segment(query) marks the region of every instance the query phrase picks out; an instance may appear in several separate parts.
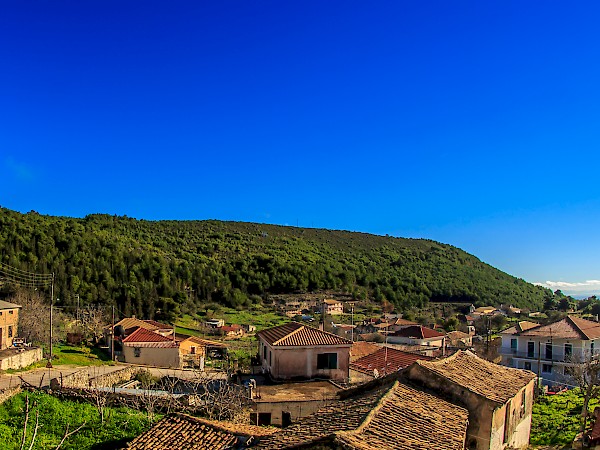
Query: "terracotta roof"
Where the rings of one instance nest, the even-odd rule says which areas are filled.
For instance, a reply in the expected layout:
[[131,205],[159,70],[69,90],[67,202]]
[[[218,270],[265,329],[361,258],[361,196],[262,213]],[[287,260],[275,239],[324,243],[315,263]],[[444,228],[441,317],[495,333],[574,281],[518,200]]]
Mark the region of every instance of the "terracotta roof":
[[286,324],[257,332],[257,335],[264,340],[270,345],[275,346],[305,346],[328,345],[352,345],[352,342],[339,336],[323,331],[295,322],[291,322]]
[[115,326],[122,326],[126,330],[132,330],[139,327],[152,331],[159,329],[161,327],[158,327],[146,322],[146,321],[135,318],[125,318],[115,324]]
[[342,302],[337,300],[331,299],[327,299],[323,301],[325,302],[323,303],[330,305],[334,305],[341,304]]
[[220,348],[227,348],[227,346],[223,343],[202,339],[196,336],[192,336],[185,339],[183,340],[192,342],[201,346],[207,347]]
[[424,392],[397,382],[392,385],[326,406],[315,413],[260,441],[257,448],[264,449],[277,449],[306,448],[311,444],[332,441],[346,448],[361,450],[411,450],[418,449],[445,450],[462,450],[466,433],[468,414],[467,410]]
[[15,309],[22,308],[22,306],[17,304],[12,303],[1,300],[0,301],[0,310],[11,309]]
[[364,356],[371,354],[379,350],[380,346],[367,342],[362,341],[358,341],[353,343],[350,352],[350,357],[351,361],[353,361],[363,357]]
[[475,394],[497,403],[504,404],[535,378],[535,374],[529,371],[501,366],[480,358],[469,351],[459,351],[447,358],[435,361],[417,361],[415,364],[454,383]]
[[392,324],[399,326],[418,325],[416,322],[401,318],[397,318],[395,322]]
[[357,371],[371,375],[374,375],[374,370],[377,370],[379,376],[383,376],[407,367],[419,360],[428,360],[433,359],[428,357],[406,352],[391,348],[380,347],[376,352],[372,353],[350,363],[350,368]]
[[415,325],[402,328],[392,334],[392,336],[407,337],[409,338],[424,339],[443,337],[445,336],[444,333],[441,333],[430,328],[425,327],[421,325]]
[[167,337],[163,336],[159,334],[140,327],[135,330],[132,334],[123,339],[123,343],[161,342],[173,342],[173,340]]
[[534,336],[549,337],[565,339],[576,339],[591,340],[600,338],[600,323],[583,319],[573,316],[568,316],[560,320],[550,324],[537,326],[526,330],[519,333],[519,335],[526,336]]
[[249,443],[248,438],[256,436],[264,436],[274,433],[276,429],[271,428],[211,421],[182,414],[175,414],[166,417],[155,424],[150,430],[134,439],[126,448],[132,450],[172,450],[176,449],[197,450],[215,450],[235,448],[239,445]]

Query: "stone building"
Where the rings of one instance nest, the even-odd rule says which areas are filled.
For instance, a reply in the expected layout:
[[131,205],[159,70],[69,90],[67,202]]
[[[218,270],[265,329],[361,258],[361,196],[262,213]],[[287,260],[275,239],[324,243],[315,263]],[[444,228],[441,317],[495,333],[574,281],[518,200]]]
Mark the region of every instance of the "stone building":
[[349,378],[349,354],[352,346],[352,342],[342,337],[295,322],[291,322],[286,324],[257,332],[256,335],[259,341],[259,353],[262,369],[273,378],[279,380],[297,380],[319,378],[344,381]]
[[459,404],[465,405],[469,412],[469,423],[467,434],[466,448],[480,450],[500,450],[510,448],[527,448],[529,441],[535,374],[528,371],[504,367],[479,358],[469,351],[459,351],[450,357],[435,361],[418,361],[409,368],[407,374],[408,378]]
[[19,310],[22,306],[4,301],[0,301],[0,351],[13,346],[13,339],[17,337],[18,329]]

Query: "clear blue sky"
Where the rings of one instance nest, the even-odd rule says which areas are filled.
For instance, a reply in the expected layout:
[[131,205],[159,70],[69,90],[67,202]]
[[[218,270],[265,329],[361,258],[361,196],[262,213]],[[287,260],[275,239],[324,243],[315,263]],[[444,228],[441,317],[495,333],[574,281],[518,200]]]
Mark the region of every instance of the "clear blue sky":
[[[496,2],[400,1],[205,2],[125,1],[10,1],[0,4],[0,205],[19,211],[79,217],[98,212],[148,219],[223,219],[353,230],[409,237],[424,237],[456,245],[501,269],[532,282],[584,283],[600,279],[600,195],[598,184],[600,129],[600,6],[597,2],[509,1]],[[578,289],[600,293],[600,281]]]

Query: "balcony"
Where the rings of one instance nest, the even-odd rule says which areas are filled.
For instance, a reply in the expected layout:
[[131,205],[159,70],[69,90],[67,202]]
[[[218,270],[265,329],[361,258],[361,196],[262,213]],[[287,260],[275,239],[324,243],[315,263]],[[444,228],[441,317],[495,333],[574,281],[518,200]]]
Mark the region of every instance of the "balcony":
[[547,357],[546,353],[542,350],[542,354],[540,358],[537,352],[518,351],[514,349],[501,349],[499,353],[503,356],[521,359],[533,360],[537,361],[538,359],[545,362],[573,363],[572,355],[557,354],[553,354],[552,357]]

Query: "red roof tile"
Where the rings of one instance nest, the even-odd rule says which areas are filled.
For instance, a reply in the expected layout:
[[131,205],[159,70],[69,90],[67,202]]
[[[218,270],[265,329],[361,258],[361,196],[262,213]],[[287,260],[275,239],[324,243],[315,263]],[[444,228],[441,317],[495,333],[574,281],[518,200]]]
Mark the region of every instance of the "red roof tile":
[[379,376],[387,375],[407,367],[419,360],[431,360],[432,358],[402,351],[392,348],[387,348],[383,347],[373,353],[356,360],[350,363],[350,368],[357,371],[371,375],[374,375],[376,369]]
[[122,341],[125,343],[153,342],[172,342],[172,339],[161,335],[152,331],[150,331],[140,327]]
[[142,321],[157,328],[162,329],[173,329],[173,326],[171,325],[165,324],[152,320],[144,320]]
[[410,326],[400,329],[392,334],[393,336],[406,337],[420,339],[427,339],[431,338],[444,337],[444,334],[429,328],[420,325]]
[[600,323],[587,320],[572,316],[567,316],[561,320],[550,324],[537,326],[518,333],[523,336],[539,336],[543,337],[550,336],[554,338],[591,340],[600,338]]
[[295,322],[291,322],[286,324],[257,332],[257,336],[265,341],[270,345],[275,346],[305,346],[328,345],[352,345],[352,342],[339,336]]
[[356,360],[363,357],[376,352],[379,350],[380,346],[372,343],[362,341],[354,342],[350,351],[350,357],[352,361]]

